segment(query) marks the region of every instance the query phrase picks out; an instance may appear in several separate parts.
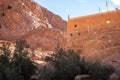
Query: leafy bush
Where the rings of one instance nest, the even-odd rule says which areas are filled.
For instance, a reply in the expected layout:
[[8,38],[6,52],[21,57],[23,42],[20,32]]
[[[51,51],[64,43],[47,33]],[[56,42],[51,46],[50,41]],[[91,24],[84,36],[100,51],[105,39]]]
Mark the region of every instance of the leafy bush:
[[93,63],[87,62],[79,57],[79,53],[77,52],[72,51],[74,50],[70,50],[66,51],[61,48],[60,48],[55,52],[56,53],[52,55],[51,58],[47,58],[47,59],[49,63],[50,64],[44,67],[40,68],[41,78],[39,79],[46,80],[74,80],[74,77],[79,74],[89,74],[93,76],[98,80],[106,80],[113,71],[112,67],[104,66],[102,66],[99,62],[95,62]]
[[69,80],[73,80],[74,79],[74,75],[75,77],[76,75],[81,73],[81,68],[79,66],[80,59],[77,53],[76,53],[72,50],[64,51],[64,50],[60,48],[57,52],[56,50],[56,53],[53,55],[51,56],[53,56],[51,61],[53,62],[54,67],[55,71],[55,75],[54,80],[64,80],[62,79]]
[[114,69],[110,66],[104,66],[100,64],[101,63],[97,61],[93,63],[92,62],[89,66],[88,64],[89,70],[89,72],[88,73],[92,75],[98,80],[108,80],[109,76],[113,73]]
[[43,66],[45,67],[41,67],[39,70],[40,74],[40,80],[55,80],[53,79],[54,77],[55,68],[54,70],[52,67],[48,66]]
[[11,50],[9,50],[9,46],[8,45],[4,45],[3,47],[0,48],[1,53],[0,51],[0,80],[30,80],[30,76],[34,73],[36,68],[33,64],[33,63],[30,59],[28,55],[27,55],[28,53],[23,51],[24,48],[26,43],[25,42],[24,40],[21,40],[16,42],[16,46],[14,52],[12,54],[14,55],[11,55]]

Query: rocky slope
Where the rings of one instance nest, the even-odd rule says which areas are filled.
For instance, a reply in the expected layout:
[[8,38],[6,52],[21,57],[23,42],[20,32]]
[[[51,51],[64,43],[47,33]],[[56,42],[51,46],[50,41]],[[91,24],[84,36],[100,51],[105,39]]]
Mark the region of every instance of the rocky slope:
[[[41,8],[43,12],[45,17],[47,17],[48,20],[51,25],[55,28],[57,28],[61,30],[66,32],[66,25],[67,25],[65,21],[60,19],[62,18],[57,15],[54,15],[53,13],[46,9],[46,8],[43,7]],[[59,21],[60,24],[58,24]]]
[[65,40],[63,34],[65,33],[66,29],[66,21],[63,20],[58,16],[49,11],[41,6],[40,6],[32,0],[0,0],[0,39],[3,40],[14,41],[20,39],[26,39],[27,41],[30,45],[30,47],[34,48],[39,47],[43,49],[44,50],[53,50],[56,46],[59,43],[63,48],[65,45]]
[[102,61],[100,62],[104,65],[109,65],[113,66],[114,70],[115,68],[115,73],[119,75],[120,77],[120,46],[114,46],[116,47],[112,47],[97,51],[93,53],[84,55],[85,59],[88,61],[97,61],[95,60]]

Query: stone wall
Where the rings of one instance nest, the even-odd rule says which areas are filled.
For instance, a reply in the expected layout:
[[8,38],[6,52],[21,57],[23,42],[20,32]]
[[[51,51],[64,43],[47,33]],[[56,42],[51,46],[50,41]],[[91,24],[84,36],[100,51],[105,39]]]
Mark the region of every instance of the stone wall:
[[103,49],[110,47],[116,46],[120,46],[120,19],[119,21],[120,17],[120,10],[115,10],[117,11],[112,11],[98,14],[87,16],[80,17],[69,19],[68,18],[67,33],[67,43],[68,43],[67,47],[70,48],[74,49],[75,50],[82,49],[84,53],[89,53]]

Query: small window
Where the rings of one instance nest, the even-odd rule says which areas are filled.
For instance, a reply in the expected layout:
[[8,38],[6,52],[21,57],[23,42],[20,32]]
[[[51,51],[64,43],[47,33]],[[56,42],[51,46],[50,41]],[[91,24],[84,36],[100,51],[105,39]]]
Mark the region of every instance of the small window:
[[77,34],[80,35],[80,33]]
[[74,25],[75,29],[77,26],[78,25]]
[[5,14],[4,11],[1,15],[2,17],[6,15]]
[[73,36],[73,34],[69,34],[72,36]]
[[1,26],[0,24],[0,28],[3,28]]
[[104,36],[101,38],[106,38]]
[[10,5],[9,4],[7,8],[10,9],[13,7]]

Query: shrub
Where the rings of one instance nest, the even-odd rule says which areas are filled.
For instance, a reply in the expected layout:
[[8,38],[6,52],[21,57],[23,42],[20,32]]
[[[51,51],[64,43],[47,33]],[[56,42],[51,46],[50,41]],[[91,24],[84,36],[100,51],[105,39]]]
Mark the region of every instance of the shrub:
[[88,65],[89,69],[88,73],[92,75],[98,80],[108,80],[109,76],[113,73],[114,70],[111,66],[107,65],[109,66],[105,66],[101,65],[99,61],[97,61]]
[[74,77],[79,74],[89,74],[93,76],[98,80],[104,80],[108,79],[109,76],[113,71],[112,67],[104,66],[102,66],[99,62],[95,62],[93,63],[87,62],[83,59],[80,58],[78,52],[73,52],[75,51],[71,50],[66,51],[61,48],[60,48],[56,50],[55,54],[54,54],[49,58],[47,58],[48,61],[51,66],[42,67],[39,72],[42,73],[41,78],[39,79],[46,80],[74,80]]
[[54,80],[53,77],[54,79],[54,75],[55,69],[54,69],[49,66],[45,66],[39,69],[40,75],[40,80]]
[[14,48],[16,48],[13,53],[13,55],[11,55],[11,50],[9,50],[9,46],[6,47],[6,46],[1,47],[0,50],[1,51],[0,54],[1,52],[0,59],[0,80],[29,80],[31,75],[34,73],[36,68],[33,64],[33,63],[30,59],[28,55],[27,54],[29,53],[24,53],[23,48],[24,50],[25,45],[23,44],[26,44],[24,40],[21,40],[16,42],[16,47]]

